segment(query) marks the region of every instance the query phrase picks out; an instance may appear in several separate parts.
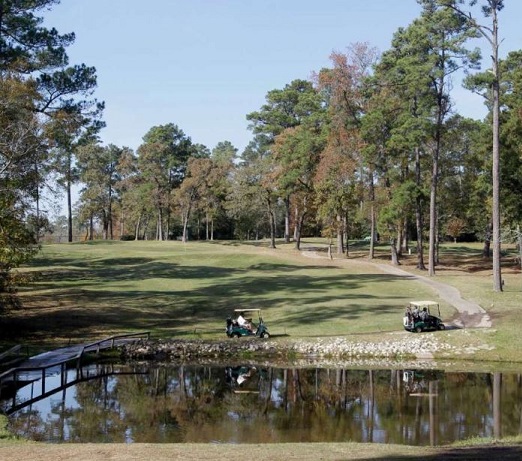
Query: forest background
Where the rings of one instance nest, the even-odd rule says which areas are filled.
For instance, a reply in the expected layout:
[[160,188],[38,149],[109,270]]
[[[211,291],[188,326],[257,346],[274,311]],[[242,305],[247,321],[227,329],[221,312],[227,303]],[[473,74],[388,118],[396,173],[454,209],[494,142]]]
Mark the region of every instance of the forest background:
[[[75,40],[74,33],[61,34],[43,21],[48,9],[61,3],[56,0],[0,1],[0,254],[1,292],[10,292],[13,269],[33,257],[42,242],[105,239],[166,240],[267,239],[273,249],[279,236],[299,249],[302,236],[322,236],[330,240],[334,252],[347,255],[349,239],[364,238],[370,242],[370,259],[376,242],[389,242],[392,263],[399,264],[402,252],[415,250],[418,268],[434,276],[438,258],[438,243],[446,238],[482,241],[484,258],[492,258],[494,291],[501,291],[501,242],[520,241],[522,158],[520,150],[522,53],[515,49],[500,57],[499,25],[509,10],[502,0],[465,1],[418,0],[419,14],[410,24],[396,29],[389,49],[381,52],[367,42],[354,42],[343,52],[331,52],[328,66],[315,70],[308,80],[297,77],[280,88],[267,91],[262,107],[245,114],[253,138],[241,152],[227,139],[211,147],[199,143],[172,120],[146,129],[138,148],[102,143],[104,103],[96,100],[97,70],[85,64],[70,64],[66,50]],[[455,75],[465,75],[464,87],[484,98],[488,113],[483,121],[459,115],[452,98]],[[67,197],[66,216],[54,216],[48,205],[54,195]],[[479,37],[485,41],[485,59],[473,45]]]

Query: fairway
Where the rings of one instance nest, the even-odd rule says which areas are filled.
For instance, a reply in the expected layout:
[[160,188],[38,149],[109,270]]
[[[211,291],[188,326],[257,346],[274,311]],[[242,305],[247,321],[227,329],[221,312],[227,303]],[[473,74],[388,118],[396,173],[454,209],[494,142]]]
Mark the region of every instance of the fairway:
[[[384,332],[401,331],[403,308],[409,300],[437,298],[433,290],[414,280],[382,272],[379,268],[362,260],[315,258],[306,257],[289,245],[281,245],[275,250],[268,249],[265,244],[241,244],[229,242],[133,242],[98,241],[75,244],[45,245],[37,259],[24,270],[30,272],[34,282],[19,291],[25,308],[16,312],[17,341],[42,344],[54,344],[96,338],[122,332],[150,330],[154,337],[219,339],[224,338],[225,319],[234,308],[261,308],[272,337],[297,337],[344,336]],[[447,318],[455,314],[452,308],[442,303],[443,315]]]

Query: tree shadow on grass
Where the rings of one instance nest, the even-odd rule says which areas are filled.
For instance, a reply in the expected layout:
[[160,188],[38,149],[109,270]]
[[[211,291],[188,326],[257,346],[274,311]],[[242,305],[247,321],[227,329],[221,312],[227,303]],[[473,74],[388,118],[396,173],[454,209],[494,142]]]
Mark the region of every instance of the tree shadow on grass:
[[[483,446],[459,448],[442,448],[434,454],[422,454],[421,458],[417,455],[385,455],[381,457],[361,458],[356,458],[360,461],[380,460],[393,461],[409,461],[421,459],[424,461],[433,461],[437,460],[452,461],[489,461],[493,460],[514,461],[518,461],[522,459],[522,446],[518,445],[506,446],[500,446],[492,444],[491,446]],[[348,460],[354,458],[339,458],[340,460],[344,459]]]
[[394,315],[402,298],[399,290],[396,294],[381,294],[380,284],[404,283],[415,278],[385,274],[348,274],[343,267],[334,265],[294,264],[271,262],[255,262],[244,267],[225,267],[206,265],[186,265],[181,261],[168,262],[140,256],[103,257],[84,254],[79,257],[39,257],[33,266],[46,269],[36,273],[36,282],[20,291],[26,295],[26,308],[3,319],[4,340],[29,339],[58,336],[71,338],[100,335],[104,332],[152,330],[164,336],[192,330],[201,323],[212,329],[221,330],[227,317],[235,307],[261,308],[269,312],[268,320],[308,327],[311,323],[350,322],[370,314],[378,318]]
[[[30,296],[31,305],[19,316],[4,318],[5,341],[21,338],[35,339],[42,338],[52,339],[53,335],[69,338],[99,337],[104,332],[153,330],[164,336],[193,330],[201,323],[212,326],[217,331],[223,328],[226,318],[235,307],[268,309],[275,324],[286,323],[296,326],[322,322],[354,321],[370,314],[377,318],[395,313],[400,297],[378,294],[378,290],[364,291],[364,287],[381,283],[404,282],[404,277],[387,274],[346,274],[328,270],[320,265],[314,274],[314,266],[306,267],[312,273],[300,274],[301,266],[269,264],[257,267],[254,276],[247,270],[201,266],[191,267],[155,262],[132,264],[125,258],[126,266],[117,263],[117,258],[108,264],[95,264],[87,268],[70,271],[47,271],[35,288],[41,292]],[[172,289],[158,289],[151,281],[150,290],[142,288],[149,278],[163,278],[171,280]],[[131,283],[126,290],[110,290],[102,283],[106,278],[114,282],[124,280]],[[180,289],[180,283],[187,278],[199,279],[203,285]],[[338,307],[340,294],[345,303],[342,309]]]

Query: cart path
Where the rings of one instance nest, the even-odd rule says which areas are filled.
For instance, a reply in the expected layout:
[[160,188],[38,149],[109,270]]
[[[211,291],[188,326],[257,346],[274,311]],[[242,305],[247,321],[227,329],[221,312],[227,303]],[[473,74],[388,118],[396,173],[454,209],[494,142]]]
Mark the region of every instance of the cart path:
[[[364,264],[376,267],[383,272],[398,276],[417,280],[429,286],[444,300],[454,307],[458,313],[458,318],[449,324],[459,328],[490,328],[492,324],[490,316],[481,306],[477,304],[462,298],[459,290],[449,285],[428,277],[411,273],[398,267],[386,264],[377,263],[367,260],[366,261],[334,259],[335,263],[343,261],[352,264]],[[301,251],[302,256],[313,258],[330,259],[328,256],[323,256],[312,249]]]

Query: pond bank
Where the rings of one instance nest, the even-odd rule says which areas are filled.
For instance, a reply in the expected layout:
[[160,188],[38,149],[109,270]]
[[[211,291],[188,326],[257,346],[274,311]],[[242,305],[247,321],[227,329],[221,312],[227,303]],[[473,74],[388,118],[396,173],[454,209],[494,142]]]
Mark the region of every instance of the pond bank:
[[[247,338],[220,340],[182,339],[156,340],[143,340],[123,346],[121,350],[123,359],[129,361],[153,360],[158,361],[181,361],[187,363],[207,363],[214,362],[243,363],[254,362],[298,366],[341,367],[391,367],[398,368],[421,367],[432,368],[436,367],[449,368],[457,361],[466,361],[466,369],[471,365],[466,359],[471,359],[476,348],[470,347],[468,351],[459,350],[447,343],[440,337],[434,334],[386,333],[379,336],[378,340],[372,341],[341,337],[310,339],[273,339]],[[473,366],[479,369],[484,368],[484,364],[478,363]],[[479,346],[485,349],[489,346]]]

